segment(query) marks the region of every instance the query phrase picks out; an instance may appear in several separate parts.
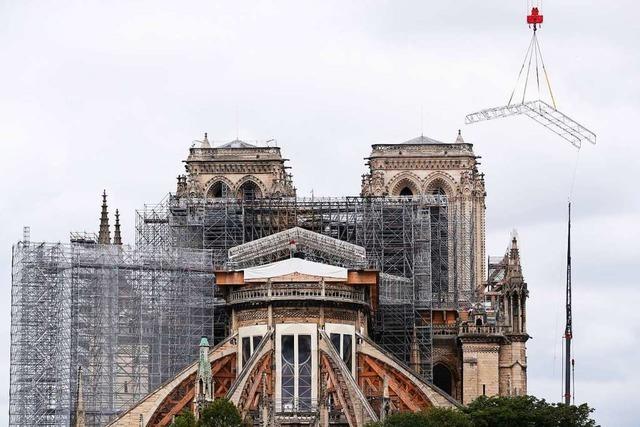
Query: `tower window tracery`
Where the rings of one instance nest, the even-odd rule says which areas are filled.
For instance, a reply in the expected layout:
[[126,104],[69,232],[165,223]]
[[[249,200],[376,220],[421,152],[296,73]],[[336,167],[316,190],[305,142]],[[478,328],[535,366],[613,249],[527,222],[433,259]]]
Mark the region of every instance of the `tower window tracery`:
[[[436,298],[440,301],[444,301],[448,299],[449,285],[449,221],[447,209],[436,206],[431,208],[431,234],[432,242],[437,242],[431,245],[432,287],[433,294],[437,294]],[[446,196],[447,194],[442,186],[438,185],[429,188],[428,193],[434,195]]]

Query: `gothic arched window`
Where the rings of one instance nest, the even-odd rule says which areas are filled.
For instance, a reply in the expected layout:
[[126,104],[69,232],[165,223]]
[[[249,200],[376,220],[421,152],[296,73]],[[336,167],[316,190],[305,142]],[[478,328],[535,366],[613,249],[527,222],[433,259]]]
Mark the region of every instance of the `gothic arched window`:
[[230,190],[228,185],[222,181],[217,181],[210,187],[207,193],[207,198],[225,198],[229,197]]
[[407,186],[406,186],[402,188],[400,192],[400,196],[413,196],[413,191]]
[[251,181],[247,181],[239,187],[238,195],[240,199],[247,200],[254,200],[262,197],[261,192],[257,184]]
[[412,197],[416,195],[420,194],[420,186],[416,183],[416,179],[414,177],[406,176],[402,176],[400,177],[396,177],[393,179],[397,179],[390,189],[390,196]]

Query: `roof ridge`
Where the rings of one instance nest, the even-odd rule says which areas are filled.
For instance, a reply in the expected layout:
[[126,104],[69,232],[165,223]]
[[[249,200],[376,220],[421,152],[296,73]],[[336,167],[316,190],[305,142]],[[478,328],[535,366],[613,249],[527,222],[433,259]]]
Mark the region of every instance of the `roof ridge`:
[[246,142],[237,138],[229,142],[219,146],[216,148],[258,148],[257,146]]
[[401,143],[401,144],[412,145],[410,144],[419,145],[430,145],[447,144],[447,143],[422,135],[419,136],[411,139]]

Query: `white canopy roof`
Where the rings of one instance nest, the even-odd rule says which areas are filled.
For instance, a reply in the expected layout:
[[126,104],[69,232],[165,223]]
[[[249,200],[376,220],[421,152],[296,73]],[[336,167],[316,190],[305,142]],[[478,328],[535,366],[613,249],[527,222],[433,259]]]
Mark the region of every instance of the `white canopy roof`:
[[347,280],[347,268],[314,262],[298,258],[291,258],[280,261],[255,267],[251,267],[244,270],[244,281],[253,280],[266,279],[296,273],[307,275]]

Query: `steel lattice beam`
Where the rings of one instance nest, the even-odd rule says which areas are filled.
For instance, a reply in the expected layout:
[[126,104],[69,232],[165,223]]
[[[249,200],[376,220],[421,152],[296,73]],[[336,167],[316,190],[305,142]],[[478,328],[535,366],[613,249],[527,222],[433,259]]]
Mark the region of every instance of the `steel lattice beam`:
[[366,262],[366,252],[363,247],[298,227],[293,228],[264,237],[229,249],[229,261],[233,263],[240,263],[267,256],[284,250],[288,251],[292,244],[299,245],[303,245],[313,250],[326,253],[335,258],[363,265],[364,266]]
[[465,119],[466,124],[523,114],[537,122],[571,143],[577,148],[581,147],[582,142],[596,143],[596,135],[594,133],[545,102],[540,100],[536,100],[523,103],[491,108],[468,114]]

